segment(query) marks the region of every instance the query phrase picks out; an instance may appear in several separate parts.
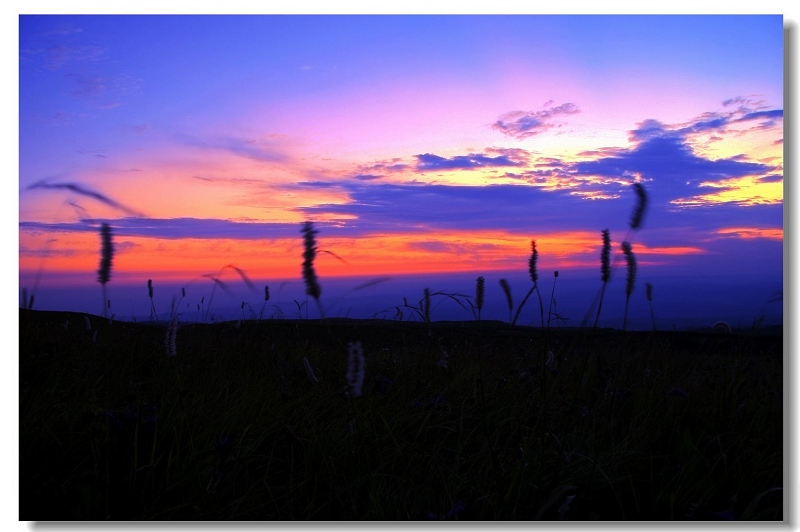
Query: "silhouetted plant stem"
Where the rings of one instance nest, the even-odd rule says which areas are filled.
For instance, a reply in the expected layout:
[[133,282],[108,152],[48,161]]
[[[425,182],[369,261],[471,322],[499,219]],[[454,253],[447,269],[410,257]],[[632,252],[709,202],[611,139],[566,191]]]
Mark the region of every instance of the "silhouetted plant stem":
[[623,331],[627,330],[626,329],[630,295],[632,294],[634,287],[636,271],[636,262],[632,250],[631,244],[628,242],[623,242],[622,249],[626,259],[627,265],[626,296],[626,300],[623,325]]
[[154,303],[153,294],[153,289],[152,280],[148,278],[148,284],[147,282],[148,288],[149,298],[151,302],[151,322],[154,315],[156,320],[158,323],[158,318],[156,310]]
[[262,319],[265,308],[270,296],[269,292],[269,288],[268,285],[265,285],[264,294],[264,302],[259,317],[259,321]]
[[554,293],[557,281],[558,275],[559,277],[559,273],[556,269],[554,272],[554,281],[551,293],[550,306],[549,304],[548,315],[547,327],[549,330],[551,319],[552,309],[554,302]]
[[657,330],[655,317],[654,316],[652,301],[652,285],[649,283],[645,283],[646,291],[646,295],[649,305],[653,330],[653,332]]
[[524,297],[522,301],[518,307],[511,322],[513,327],[516,323],[521,311],[524,305],[528,299],[533,293],[536,289],[536,285],[533,285]]
[[481,312],[484,302],[485,280],[483,276],[479,276],[476,281],[476,300],[477,316],[477,320],[480,321],[481,319]]
[[[203,319],[204,322],[206,322],[211,309],[211,305],[216,287],[218,286],[229,295],[232,295],[232,292],[220,278],[221,275],[224,270],[229,268],[234,270],[242,279],[251,291],[255,291],[255,285],[250,280],[243,270],[231,264],[228,264],[220,269],[219,274],[205,274],[202,276],[211,279],[214,284],[209,299],[209,304],[206,309]],[[182,298],[185,297],[185,289],[182,289]]]
[[316,244],[315,235],[319,232],[314,229],[312,221],[305,221],[301,230],[303,235],[304,247],[302,269],[302,273],[306,287],[306,294],[310,296],[315,300],[320,312],[320,316],[324,318],[325,314],[319,299],[321,294],[321,289],[314,268],[313,263],[318,250]]
[[508,282],[505,278],[501,278],[499,282],[504,293],[506,298],[509,311],[509,322],[513,324],[512,318],[513,304],[512,296],[510,286]]
[[593,329],[596,329],[599,318],[601,312],[604,295],[607,284],[611,277],[610,256],[610,234],[608,229],[602,230],[602,236],[603,242],[601,254],[601,279],[603,283],[601,290],[599,301],[598,308],[593,327]]
[[100,282],[102,287],[102,316],[107,317],[106,307],[107,303],[106,292],[106,285],[110,278],[113,254],[113,250],[112,233],[109,224],[103,223],[100,230],[101,236],[101,258],[98,273],[98,282]]

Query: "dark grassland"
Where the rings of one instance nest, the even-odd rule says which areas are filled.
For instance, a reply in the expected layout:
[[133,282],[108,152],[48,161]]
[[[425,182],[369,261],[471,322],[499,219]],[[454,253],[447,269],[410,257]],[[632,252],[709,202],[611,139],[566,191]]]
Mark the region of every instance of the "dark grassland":
[[[20,520],[398,520],[421,519],[486,520],[783,520],[783,349],[781,333],[635,332],[527,328],[496,322],[435,323],[352,320],[292,320],[184,325],[177,332],[177,357],[165,356],[166,325],[118,322],[90,315],[91,331],[80,314],[20,310],[20,441]],[[363,396],[354,400],[344,395],[347,342],[362,341],[367,370]],[[312,383],[303,367],[305,356],[320,379]]]

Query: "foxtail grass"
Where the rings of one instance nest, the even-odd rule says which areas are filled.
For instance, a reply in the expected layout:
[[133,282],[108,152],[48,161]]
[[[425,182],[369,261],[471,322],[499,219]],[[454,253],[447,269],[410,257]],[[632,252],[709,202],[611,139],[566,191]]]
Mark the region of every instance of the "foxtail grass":
[[536,248],[535,240],[531,240],[532,251],[529,260],[529,275],[533,285],[523,299],[518,308],[511,323],[515,325],[523,307],[531,295],[536,292],[539,300],[541,325],[542,331],[544,328],[544,320],[543,305],[541,295],[538,289],[538,274],[537,270],[538,252]]
[[107,302],[106,293],[106,284],[110,281],[113,255],[114,251],[113,249],[112,234],[111,228],[109,224],[103,223],[100,230],[101,240],[101,254],[100,263],[98,271],[98,281],[102,287],[102,316],[106,317],[107,314],[106,309]]
[[513,303],[511,291],[510,286],[508,282],[505,278],[501,278],[499,282],[504,293],[506,298],[509,311],[509,322],[513,323],[512,319]]
[[320,302],[321,289],[314,267],[314,260],[318,251],[315,236],[319,232],[313,228],[313,222],[305,221],[301,230],[303,237],[303,243],[304,247],[302,267],[302,274],[305,284],[306,290],[306,294],[314,299],[320,312],[320,316],[324,318],[324,311]]
[[627,273],[625,293],[626,293],[626,300],[623,324],[623,331],[626,331],[628,312],[630,297],[633,292],[635,283],[635,278],[637,270],[637,266],[634,254],[633,253],[631,244],[627,241],[622,243],[622,248],[627,264]]
[[154,315],[157,323],[158,321],[158,317],[154,303],[154,293],[152,281],[150,278],[147,282],[149,298],[151,303],[151,322]]
[[366,365],[361,342],[352,342],[347,344],[348,357],[346,379],[348,396],[352,398],[357,398],[361,396],[366,373]]
[[652,284],[648,282],[649,283],[645,283],[646,292],[646,296],[649,306],[651,318],[652,323],[653,331],[657,330],[655,317],[654,314],[652,302]]
[[479,276],[476,281],[476,291],[475,304],[477,311],[477,320],[480,321],[481,317],[481,311],[483,307],[484,303],[485,284],[485,280],[483,276]]
[[630,229],[634,231],[638,230],[641,227],[648,203],[648,197],[645,189],[642,184],[637,182],[633,186],[637,196],[637,202],[629,222]]
[[602,286],[599,298],[599,302],[597,312],[594,323],[593,328],[596,329],[600,315],[607,283],[609,282],[611,276],[610,253],[611,245],[609,229],[602,230],[601,270],[601,276]]
[[269,300],[270,296],[269,290],[269,286],[265,284],[264,291],[264,303],[263,303],[261,311],[259,315],[259,321],[262,319],[264,311]]
[[177,332],[179,325],[177,317],[177,313],[173,313],[172,317],[168,325],[165,337],[165,349],[167,357],[177,357],[177,344],[176,342]]
[[550,327],[553,306],[556,304],[554,296],[555,289],[559,273],[556,269],[554,272],[554,279],[553,286],[551,291],[551,295],[550,302],[548,310],[548,316],[547,327]]

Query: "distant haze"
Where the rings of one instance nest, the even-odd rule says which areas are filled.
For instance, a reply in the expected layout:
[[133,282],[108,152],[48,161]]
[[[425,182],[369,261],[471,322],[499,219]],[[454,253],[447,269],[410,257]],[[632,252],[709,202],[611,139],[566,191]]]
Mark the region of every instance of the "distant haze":
[[[733,293],[730,289],[732,278],[682,278],[653,276],[648,280],[653,286],[653,310],[659,330],[681,330],[710,327],[718,321],[724,321],[737,328],[783,324],[783,302],[780,298],[780,285],[751,279],[739,284]],[[169,318],[173,299],[179,302],[178,319],[185,322],[202,321],[207,310],[209,320],[320,318],[315,304],[307,299],[302,281],[288,281],[281,289],[279,281],[270,282],[270,300],[264,304],[262,281],[256,282],[257,290],[251,291],[233,274],[223,278],[232,295],[218,288],[212,293],[213,283],[205,278],[184,285],[154,283],[154,302],[158,318],[163,321]],[[468,274],[443,276],[416,276],[394,277],[360,290],[352,291],[370,279],[343,279],[323,280],[321,301],[327,317],[371,318],[420,321],[419,315],[403,304],[419,307],[424,288],[430,288],[431,293],[442,292],[455,296],[470,310],[469,299],[474,303],[476,276]],[[544,276],[540,283],[546,323],[551,310],[551,326],[579,327],[592,307],[601,285],[601,280],[588,277],[585,271],[578,278],[560,274],[554,292],[555,307],[550,307],[553,275]],[[65,288],[48,286],[45,282],[36,297],[34,308],[42,310],[68,310],[100,315],[100,284]],[[507,278],[512,290],[514,312],[531,286],[531,280],[518,272],[501,272],[485,275],[485,301],[481,319],[509,321],[507,302],[499,285],[499,278]],[[146,281],[137,285],[107,285],[114,319],[126,321],[148,321],[151,317]],[[624,302],[624,277],[609,283],[598,326],[622,328]],[[431,320],[436,321],[474,320],[474,315],[447,296],[433,295],[431,305]],[[635,288],[628,317],[628,329],[646,330],[653,328],[644,285]],[[519,325],[540,326],[539,303],[535,293],[525,304],[518,320]],[[593,325],[596,312],[591,312],[588,326]],[[186,289],[186,298],[181,299],[181,287]]]

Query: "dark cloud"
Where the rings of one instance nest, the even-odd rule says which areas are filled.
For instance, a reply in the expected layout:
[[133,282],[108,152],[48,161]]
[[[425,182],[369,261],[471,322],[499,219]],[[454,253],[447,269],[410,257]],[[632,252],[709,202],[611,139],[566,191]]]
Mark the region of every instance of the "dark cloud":
[[316,180],[314,181],[308,181],[298,182],[297,185],[300,188],[319,188],[323,189],[332,188],[340,188],[341,184],[337,182]]
[[470,169],[492,167],[516,167],[524,165],[524,161],[517,160],[507,155],[501,155],[494,157],[487,156],[482,154],[472,154],[461,156],[455,156],[450,158],[446,158],[430,153],[416,155],[417,162],[416,169],[422,171],[460,169]]
[[696,187],[699,183],[767,173],[774,171],[776,167],[760,163],[743,161],[735,158],[719,159],[709,159],[696,155],[683,136],[679,134],[654,125],[650,120],[643,127],[632,132],[632,138],[639,140],[638,146],[627,150],[619,150],[616,154],[587,161],[580,161],[572,164],[570,170],[573,175],[584,176],[629,177],[637,174],[658,187],[670,188],[674,191],[685,186]]
[[576,200],[565,191],[546,191],[534,186],[503,184],[480,186],[429,184],[350,183],[344,186],[350,198],[347,203],[324,204],[296,209],[307,217],[339,217],[345,221],[344,226],[368,232],[402,232],[439,229],[529,231],[546,227],[548,231],[558,228],[576,228],[585,226],[586,222],[594,218],[605,218],[612,206],[597,204],[581,213],[581,217],[570,216],[570,209],[574,207]]
[[369,165],[361,165],[350,177],[357,180],[366,181],[383,178],[386,174],[392,174],[405,171],[411,167],[407,164],[403,163],[400,158],[394,158],[389,160],[379,161]]
[[[524,138],[531,137],[558,126],[555,120],[558,116],[576,114],[580,112],[579,108],[574,103],[565,103],[555,107],[551,107],[538,111],[513,111],[502,116],[491,126],[506,135],[517,138]],[[551,102],[547,102],[545,106],[553,104]]]
[[771,175],[766,175],[759,178],[759,182],[764,183],[775,183],[782,182],[783,180],[783,175],[779,174],[769,174]]
[[779,118],[783,118],[784,114],[783,109],[776,109],[778,110],[757,111],[749,113],[737,120],[740,121],[753,120],[765,118],[770,119]]
[[730,124],[740,124],[745,122],[760,121],[757,125],[751,126],[751,129],[768,129],[776,126],[778,120],[783,118],[783,109],[767,109],[762,106],[756,110],[745,106],[741,106],[733,110],[722,113],[716,112],[705,113],[693,121],[675,129],[673,133],[683,136],[694,133],[715,132],[722,134]]

